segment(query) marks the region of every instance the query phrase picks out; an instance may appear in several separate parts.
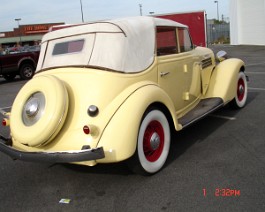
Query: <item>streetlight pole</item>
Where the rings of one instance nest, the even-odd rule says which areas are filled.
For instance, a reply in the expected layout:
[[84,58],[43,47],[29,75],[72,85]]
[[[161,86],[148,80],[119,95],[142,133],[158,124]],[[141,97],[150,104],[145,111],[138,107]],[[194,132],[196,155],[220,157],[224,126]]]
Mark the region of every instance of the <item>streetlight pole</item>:
[[142,17],[142,4],[139,4],[140,14]]
[[19,21],[21,21],[21,18],[16,18],[15,21],[17,21],[18,25],[19,32],[20,44],[21,46],[22,44],[21,33]]
[[219,22],[219,8],[218,1],[215,1],[213,2],[217,4],[217,19]]
[[80,0],[81,13],[82,17],[82,22],[84,23],[83,10],[82,4],[82,0]]

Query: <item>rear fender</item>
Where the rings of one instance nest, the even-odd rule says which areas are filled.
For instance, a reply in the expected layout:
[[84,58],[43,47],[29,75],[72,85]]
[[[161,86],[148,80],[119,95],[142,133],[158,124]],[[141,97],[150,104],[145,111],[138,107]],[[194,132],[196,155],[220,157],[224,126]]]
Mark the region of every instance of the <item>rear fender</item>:
[[242,60],[233,58],[229,59],[225,60],[217,65],[213,71],[210,81],[209,87],[207,92],[205,96],[205,98],[218,97],[222,98],[225,104],[232,100],[236,95],[238,75],[238,74],[242,69],[244,72],[244,63]]
[[173,103],[165,92],[155,85],[147,85],[138,89],[131,95],[126,100],[120,107],[116,112],[106,127],[98,144],[98,147],[103,147],[105,152],[106,157],[103,159],[97,160],[98,163],[107,163],[121,161],[127,159],[133,155],[136,149],[137,140],[138,134],[139,129],[143,115],[147,108],[152,104],[157,102],[161,103],[166,106],[171,116],[175,126],[179,126],[176,119],[175,115],[175,111]]
[[26,63],[27,64],[31,64],[35,67],[36,67],[36,63],[35,62],[32,58],[28,56],[29,57],[24,57],[20,59],[17,65],[18,68],[22,66],[21,65]]

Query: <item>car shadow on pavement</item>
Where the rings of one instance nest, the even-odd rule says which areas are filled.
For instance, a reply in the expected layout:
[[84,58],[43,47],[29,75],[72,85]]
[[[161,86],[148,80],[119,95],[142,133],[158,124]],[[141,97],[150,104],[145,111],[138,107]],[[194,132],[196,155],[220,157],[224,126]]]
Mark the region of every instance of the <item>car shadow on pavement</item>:
[[[219,118],[215,118],[213,121],[213,117],[207,117],[185,129],[178,132],[173,132],[172,134],[171,145],[169,155],[164,168],[168,166],[178,160],[178,158],[182,155],[195,144],[198,142],[204,142],[211,133],[216,130],[230,120]],[[73,171],[77,172],[93,174],[121,175],[125,176],[134,174],[128,167],[125,160],[124,162],[115,163],[111,164],[97,164],[96,166],[90,167],[80,165],[68,164],[63,164],[64,167]],[[235,116],[238,111],[230,109],[226,107],[218,111],[217,110],[218,115],[224,114],[226,117],[228,113],[230,116]],[[163,172],[163,168],[161,171]]]
[[[174,162],[190,148],[198,142],[204,142],[209,135],[213,132],[229,121],[228,119],[216,118],[210,116],[201,120],[187,128],[181,131],[172,133],[172,137],[171,146],[168,158],[165,167],[170,166],[170,164]],[[132,175],[134,174],[128,167],[125,160],[122,162],[107,164],[97,164],[96,166],[90,167],[80,165],[68,164],[63,164],[62,166],[75,172],[83,173],[96,174],[120,175],[123,176]],[[213,115],[229,117],[234,117],[238,113],[245,109],[239,110],[233,110],[228,105],[214,113]],[[259,92],[249,92],[246,107],[255,99]],[[60,164],[55,164],[50,167],[56,166]]]
[[73,171],[81,173],[98,174],[118,175],[125,176],[133,174],[127,166],[126,162],[125,161],[123,162],[107,164],[98,164],[95,166],[89,167],[81,165],[67,164],[62,164],[64,167]]
[[220,109],[201,120],[186,128],[178,132],[176,131],[172,133],[172,137],[170,152],[167,161],[166,166],[167,166],[174,162],[192,146],[199,142],[204,142],[211,134],[213,132],[221,127],[225,124],[230,121],[229,118],[230,116],[232,118],[236,116],[237,113],[243,112],[259,94],[258,92],[248,92],[248,99],[244,109],[233,109],[228,105]]

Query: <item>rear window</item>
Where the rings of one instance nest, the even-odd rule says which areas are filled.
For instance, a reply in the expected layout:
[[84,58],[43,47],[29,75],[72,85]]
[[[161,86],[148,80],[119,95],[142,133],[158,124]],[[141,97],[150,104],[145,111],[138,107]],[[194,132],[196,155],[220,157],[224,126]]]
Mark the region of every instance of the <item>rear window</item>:
[[85,40],[83,39],[79,40],[76,40],[65,42],[55,44],[52,54],[53,55],[59,55],[73,53],[81,52],[83,48]]

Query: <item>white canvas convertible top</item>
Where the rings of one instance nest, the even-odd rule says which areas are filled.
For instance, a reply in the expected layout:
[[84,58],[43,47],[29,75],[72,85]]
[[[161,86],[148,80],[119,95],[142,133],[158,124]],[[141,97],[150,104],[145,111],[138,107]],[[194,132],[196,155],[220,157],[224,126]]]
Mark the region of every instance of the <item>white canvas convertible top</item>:
[[[82,65],[100,67],[128,73],[139,72],[146,69],[151,65],[154,59],[155,47],[156,44],[155,39],[156,26],[160,26],[187,27],[187,26],[169,20],[150,17],[144,17],[135,17],[89,23],[80,25],[58,30],[48,33],[43,37],[41,51],[37,71],[42,69],[63,66],[69,66]],[[61,44],[70,43],[75,43],[73,42],[80,44],[79,50],[75,52],[68,52],[60,54],[56,54],[55,47]]]

